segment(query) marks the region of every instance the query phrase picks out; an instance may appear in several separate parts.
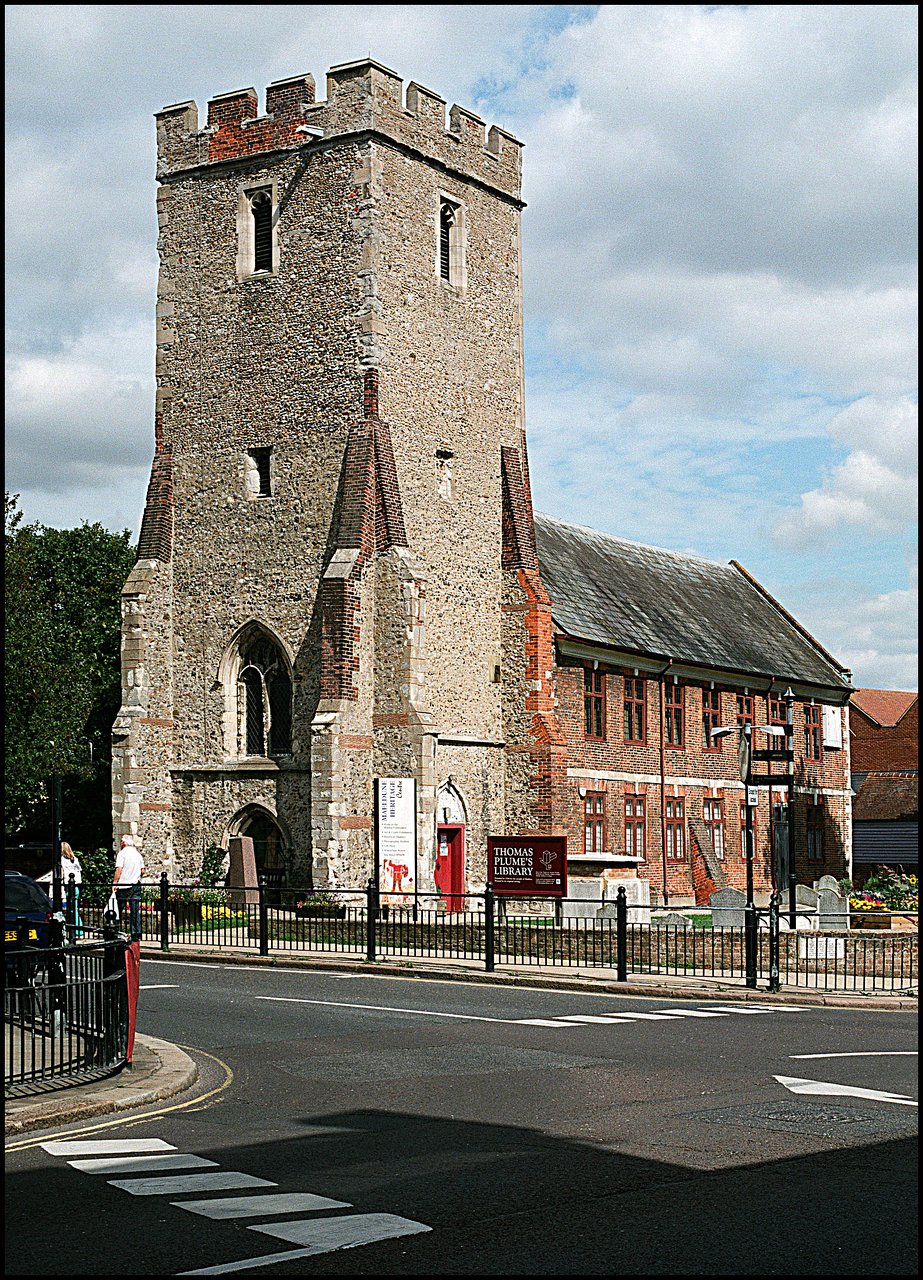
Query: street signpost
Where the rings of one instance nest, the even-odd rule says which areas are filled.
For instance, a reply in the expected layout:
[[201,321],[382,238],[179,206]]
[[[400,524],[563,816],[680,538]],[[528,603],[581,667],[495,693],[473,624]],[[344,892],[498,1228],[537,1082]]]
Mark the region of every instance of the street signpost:
[[488,837],[488,884],[496,895],[527,897],[532,896],[555,898],[566,898],[567,888],[566,837]]

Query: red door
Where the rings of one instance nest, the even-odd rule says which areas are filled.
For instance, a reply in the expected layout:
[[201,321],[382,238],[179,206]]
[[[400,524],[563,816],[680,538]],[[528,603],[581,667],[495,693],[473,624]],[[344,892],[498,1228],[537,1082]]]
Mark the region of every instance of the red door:
[[437,890],[442,897],[447,911],[453,912],[464,910],[464,826],[437,826],[437,854],[434,872],[434,879]]

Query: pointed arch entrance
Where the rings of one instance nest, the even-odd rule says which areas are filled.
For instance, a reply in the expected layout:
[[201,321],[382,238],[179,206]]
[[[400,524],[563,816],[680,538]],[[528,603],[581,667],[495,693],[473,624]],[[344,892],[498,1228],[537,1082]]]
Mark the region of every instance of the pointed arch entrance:
[[465,848],[466,808],[463,797],[450,777],[439,789],[437,796],[436,813],[436,857],[434,867],[434,879],[436,890],[442,897],[447,911],[464,911],[466,849]]
[[285,882],[291,844],[278,819],[267,809],[260,805],[253,804],[242,809],[232,820],[228,828],[228,836],[247,836],[253,841],[254,855],[257,875],[263,877],[268,890],[267,899],[270,905],[279,905],[280,891]]

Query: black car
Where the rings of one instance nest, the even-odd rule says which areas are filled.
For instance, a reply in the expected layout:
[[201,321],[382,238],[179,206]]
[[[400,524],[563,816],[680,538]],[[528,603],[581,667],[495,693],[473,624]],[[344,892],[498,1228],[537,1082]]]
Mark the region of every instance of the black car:
[[12,964],[11,953],[15,950],[17,942],[17,919],[25,918],[28,923],[27,941],[30,946],[44,948],[49,945],[49,923],[53,916],[53,904],[45,891],[31,878],[17,871],[5,871],[5,951],[7,968]]

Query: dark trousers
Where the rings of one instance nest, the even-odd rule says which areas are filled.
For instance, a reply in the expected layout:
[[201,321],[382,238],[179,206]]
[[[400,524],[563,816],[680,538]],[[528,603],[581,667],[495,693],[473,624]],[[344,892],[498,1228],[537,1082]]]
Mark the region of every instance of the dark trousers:
[[129,933],[132,938],[141,938],[141,912],[142,892],[140,882],[124,887],[116,887],[116,894],[120,918],[127,903],[129,910]]

